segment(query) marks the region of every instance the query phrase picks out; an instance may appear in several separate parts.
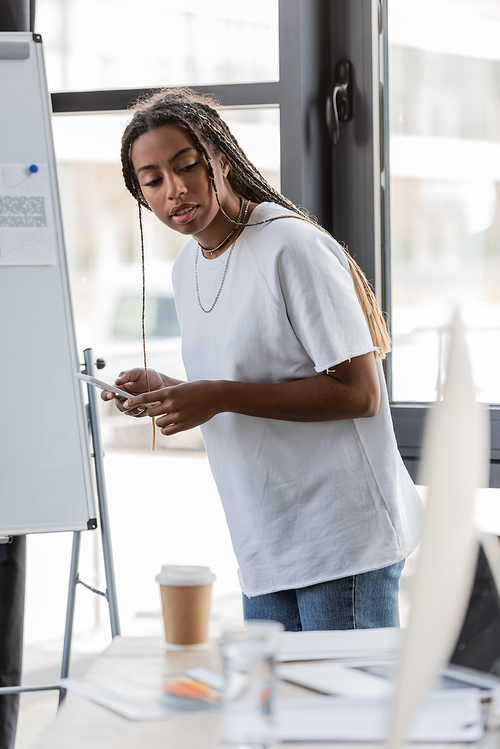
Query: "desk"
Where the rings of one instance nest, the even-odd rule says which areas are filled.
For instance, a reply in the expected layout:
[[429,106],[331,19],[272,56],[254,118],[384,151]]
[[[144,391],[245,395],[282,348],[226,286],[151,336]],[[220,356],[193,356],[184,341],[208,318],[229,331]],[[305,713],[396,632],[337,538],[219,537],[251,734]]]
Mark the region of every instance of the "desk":
[[[218,741],[221,730],[221,718],[219,714],[188,716],[165,720],[148,722],[130,721],[101,706],[68,692],[65,702],[58,714],[56,721],[36,746],[37,749],[156,749],[220,749],[223,745]],[[127,638],[115,637],[112,644],[97,660],[86,675],[94,677],[116,675],[128,676],[136,672],[151,675],[158,675],[202,665],[221,673],[221,663],[217,644],[213,642],[206,651],[166,652],[163,638]],[[291,684],[282,683],[280,695],[286,697],[301,697],[312,694],[310,691]],[[293,743],[293,749],[319,749],[340,748],[338,743],[324,742],[320,745],[316,744]]]
[[[221,714],[201,714],[151,722],[129,721],[101,706],[68,692],[67,698],[54,723],[37,745],[36,749],[124,749],[220,749]],[[217,644],[213,641],[207,651],[188,651],[173,653],[166,652],[163,638],[124,638],[116,637],[111,645],[97,660],[87,674],[93,677],[119,676],[126,677],[138,673],[154,676],[202,665],[215,671],[221,671],[221,663]],[[279,745],[290,749],[354,749],[358,746],[376,747],[376,744],[342,744],[338,742],[296,742]],[[313,696],[313,692],[282,681],[279,686],[279,696],[287,698]],[[483,749],[499,749],[499,731],[489,731],[481,744],[463,745]],[[423,749],[435,749],[435,745],[425,744]],[[449,749],[452,745],[440,745],[444,749]]]

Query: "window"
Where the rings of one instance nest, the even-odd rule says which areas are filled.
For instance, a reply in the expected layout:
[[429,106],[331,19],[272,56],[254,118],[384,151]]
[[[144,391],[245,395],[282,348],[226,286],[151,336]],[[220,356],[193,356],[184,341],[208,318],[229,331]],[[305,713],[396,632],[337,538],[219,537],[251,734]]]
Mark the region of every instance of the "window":
[[[401,449],[411,470],[417,467],[426,402],[439,398],[447,341],[446,330],[453,308],[459,304],[466,327],[478,399],[489,404],[499,404],[500,296],[500,173],[499,169],[500,129],[497,115],[500,105],[500,2],[442,0],[416,3],[412,0],[391,0],[388,7],[386,84],[389,90],[389,109],[386,157],[390,157],[390,223],[393,350],[391,376],[395,423]],[[500,452],[499,407],[490,407],[492,438],[490,486],[500,486]]]
[[186,5],[170,0],[146,0],[139,6],[132,0],[38,0],[37,5],[37,27],[43,35],[49,88],[53,91],[68,91],[234,83],[278,80],[278,0],[254,0],[250,14],[247,6],[227,0],[192,0]]
[[460,303],[468,333],[479,400],[500,403],[499,357],[500,345],[500,105],[500,2],[487,3],[472,1],[459,3],[442,0],[428,4],[411,0],[395,0],[389,7],[390,156],[391,170],[391,229],[394,356],[393,361],[393,396],[395,401],[432,401],[438,395],[446,338],[444,333],[454,304]]

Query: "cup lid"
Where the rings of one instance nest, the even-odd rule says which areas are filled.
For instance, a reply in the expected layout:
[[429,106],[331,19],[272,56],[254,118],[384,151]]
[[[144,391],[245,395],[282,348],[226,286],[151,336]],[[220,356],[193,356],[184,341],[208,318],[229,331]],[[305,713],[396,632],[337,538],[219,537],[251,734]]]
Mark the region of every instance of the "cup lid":
[[187,586],[205,585],[211,583],[216,579],[216,575],[206,566],[163,565],[161,570],[155,578],[160,585]]

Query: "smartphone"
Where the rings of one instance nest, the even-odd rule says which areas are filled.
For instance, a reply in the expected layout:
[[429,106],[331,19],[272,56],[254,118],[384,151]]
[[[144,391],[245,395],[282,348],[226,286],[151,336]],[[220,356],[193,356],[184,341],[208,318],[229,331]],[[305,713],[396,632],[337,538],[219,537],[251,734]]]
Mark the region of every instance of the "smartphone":
[[[125,391],[120,389],[113,385],[100,380],[92,376],[79,373],[75,373],[75,377],[76,377],[88,384],[90,384],[98,388],[108,390],[123,398],[135,397],[133,395]],[[146,408],[150,406],[150,404],[143,404]]]

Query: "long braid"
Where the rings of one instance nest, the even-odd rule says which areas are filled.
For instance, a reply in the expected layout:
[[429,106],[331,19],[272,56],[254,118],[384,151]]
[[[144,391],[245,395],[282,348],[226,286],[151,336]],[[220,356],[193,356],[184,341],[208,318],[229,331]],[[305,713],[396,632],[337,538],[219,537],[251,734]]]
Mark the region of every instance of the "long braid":
[[[121,153],[122,168],[125,185],[141,206],[151,210],[144,198],[130,158],[131,147],[136,139],[145,133],[167,124],[179,124],[187,130],[197,150],[202,153],[207,163],[209,176],[219,208],[228,221],[239,224],[226,214],[221,204],[209,153],[205,143],[216,153],[225,156],[229,165],[228,181],[236,194],[255,203],[269,202],[276,203],[293,214],[281,215],[256,223],[248,222],[245,226],[254,226],[286,218],[295,218],[308,222],[329,236],[332,236],[303,210],[296,206],[270,185],[248,158],[216,109],[218,102],[206,96],[200,95],[189,89],[177,88],[162,90],[148,98],[139,99],[133,109],[133,118],[123,133]],[[351,271],[357,295],[367,321],[373,343],[378,349],[378,356],[383,359],[391,349],[391,343],[383,315],[370,285],[360,268],[344,246],[339,243],[345,255]]]
[[[143,351],[143,360],[147,391],[151,392],[147,362],[146,345],[145,320],[146,306],[146,289],[145,266],[145,260],[144,237],[142,215],[142,204],[137,202],[138,209],[139,227],[140,231],[141,251],[142,285],[142,305],[141,324]],[[152,417],[152,451],[156,450],[156,422],[154,417]]]

